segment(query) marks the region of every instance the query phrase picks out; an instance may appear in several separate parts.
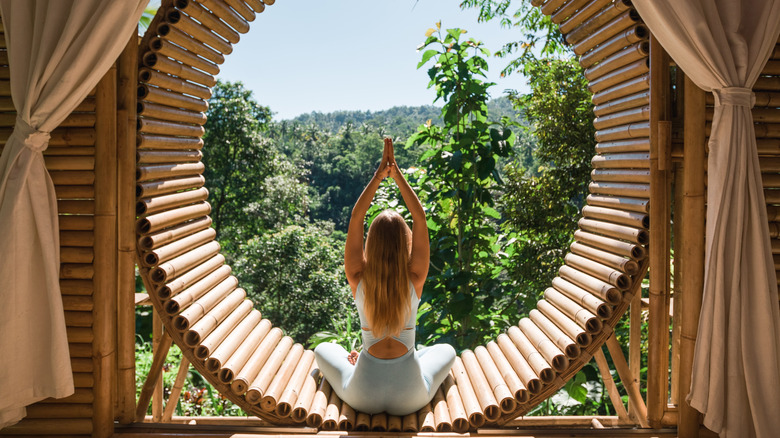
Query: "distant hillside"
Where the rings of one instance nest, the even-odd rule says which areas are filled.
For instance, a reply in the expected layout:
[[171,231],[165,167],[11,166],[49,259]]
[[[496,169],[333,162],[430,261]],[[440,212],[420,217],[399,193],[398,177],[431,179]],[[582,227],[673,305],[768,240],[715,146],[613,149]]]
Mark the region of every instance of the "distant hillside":
[[[365,124],[375,130],[381,129],[388,134],[405,138],[417,131],[418,127],[430,119],[435,124],[441,124],[440,117],[441,108],[431,105],[414,107],[406,106],[401,106],[379,111],[338,111],[327,113],[313,112],[296,117],[288,122],[296,123],[307,126],[313,124],[322,130],[337,133],[346,123],[352,123],[355,128],[359,128]],[[522,116],[518,115],[508,98],[501,97],[488,102],[488,110],[491,120],[500,120],[503,116],[507,116],[519,122],[524,123]]]

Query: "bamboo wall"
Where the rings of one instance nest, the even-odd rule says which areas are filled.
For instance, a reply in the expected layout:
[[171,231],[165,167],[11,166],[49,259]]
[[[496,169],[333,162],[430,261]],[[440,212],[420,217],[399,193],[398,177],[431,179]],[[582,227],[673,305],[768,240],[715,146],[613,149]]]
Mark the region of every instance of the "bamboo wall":
[[[113,289],[107,282],[115,270],[110,263],[113,254],[111,218],[116,211],[100,192],[109,186],[105,170],[114,166],[109,153],[116,146],[111,132],[114,114],[113,97],[117,88],[114,78],[116,72],[113,68],[100,83],[51,135],[49,147],[44,153],[45,163],[55,185],[58,201],[61,249],[60,281],[76,394],[63,399],[48,399],[27,408],[27,417],[16,425],[2,430],[1,435],[57,435],[88,436],[101,430],[95,423],[102,421],[102,427],[113,422],[110,377],[112,355],[106,353],[112,351],[114,342],[108,322],[111,317],[97,291],[105,291],[104,296],[111,296]],[[8,59],[4,38],[0,35],[0,147],[4,146],[12,131],[16,116],[10,94]]]
[[[488,424],[503,424],[533,407],[563,386],[600,349],[637,290],[647,268],[650,182],[649,34],[628,2],[550,0],[541,8],[566,30],[567,40],[582,57],[596,105],[598,154],[594,159],[591,192],[565,266],[528,318],[483,347],[462,353],[436,397],[426,409],[403,418],[357,413],[339,400],[326,381],[320,379],[312,354],[271,324],[247,299],[222,255],[209,219],[208,191],[203,187],[202,138],[208,97],[225,56],[265,5],[258,1],[178,1],[165,2],[140,45],[139,60],[136,203],[139,262],[148,290],[168,332],[190,361],[218,390],[250,413],[277,424],[303,423],[327,429],[410,431],[464,431]],[[142,397],[135,419],[142,419],[149,399]]]

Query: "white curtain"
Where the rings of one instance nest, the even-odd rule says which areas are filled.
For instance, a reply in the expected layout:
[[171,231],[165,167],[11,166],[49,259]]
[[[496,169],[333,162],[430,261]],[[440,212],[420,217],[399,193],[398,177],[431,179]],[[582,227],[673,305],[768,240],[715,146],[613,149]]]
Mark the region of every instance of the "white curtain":
[[714,93],[716,101],[709,146],[705,275],[702,308],[694,359],[691,392],[688,397],[691,406],[704,413],[704,425],[724,437],[776,437],[780,430],[780,320],[776,277],[771,250],[764,197],[751,109],[755,100],[751,90],[777,41],[780,30],[780,2],[769,0],[634,0],[635,7],[654,35],[682,70],[701,88]]
[[59,237],[56,197],[53,184],[46,170],[42,153],[48,146],[49,132],[60,124],[94,87],[116,59],[135,29],[147,0],[104,1],[100,0],[1,0],[0,5],[8,50],[12,98],[18,114],[15,127],[0,157],[0,229],[4,230],[0,243],[0,395],[0,429],[21,419],[25,414],[25,406],[48,397],[66,397],[74,391],[63,309],[59,285]]

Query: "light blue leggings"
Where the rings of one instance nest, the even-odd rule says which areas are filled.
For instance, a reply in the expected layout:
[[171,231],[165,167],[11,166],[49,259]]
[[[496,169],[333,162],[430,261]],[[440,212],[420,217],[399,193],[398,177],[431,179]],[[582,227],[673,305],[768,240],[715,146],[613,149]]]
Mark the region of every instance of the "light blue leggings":
[[314,351],[319,368],[338,396],[355,410],[370,414],[385,412],[389,414],[403,416],[417,411],[430,401],[447,375],[455,359],[456,352],[449,344],[441,344],[423,348],[417,351],[413,349],[401,357],[393,359],[380,359],[370,355],[365,349],[361,352],[355,365],[350,364],[347,359],[349,353],[340,344],[324,343],[317,346]]

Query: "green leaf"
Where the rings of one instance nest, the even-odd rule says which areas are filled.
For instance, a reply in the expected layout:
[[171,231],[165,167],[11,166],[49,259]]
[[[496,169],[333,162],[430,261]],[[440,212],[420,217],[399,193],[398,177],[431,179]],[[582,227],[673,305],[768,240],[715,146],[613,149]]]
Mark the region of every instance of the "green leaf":
[[417,66],[418,70],[420,68],[431,59],[431,58],[439,53],[437,50],[431,49],[424,52],[420,61]]

